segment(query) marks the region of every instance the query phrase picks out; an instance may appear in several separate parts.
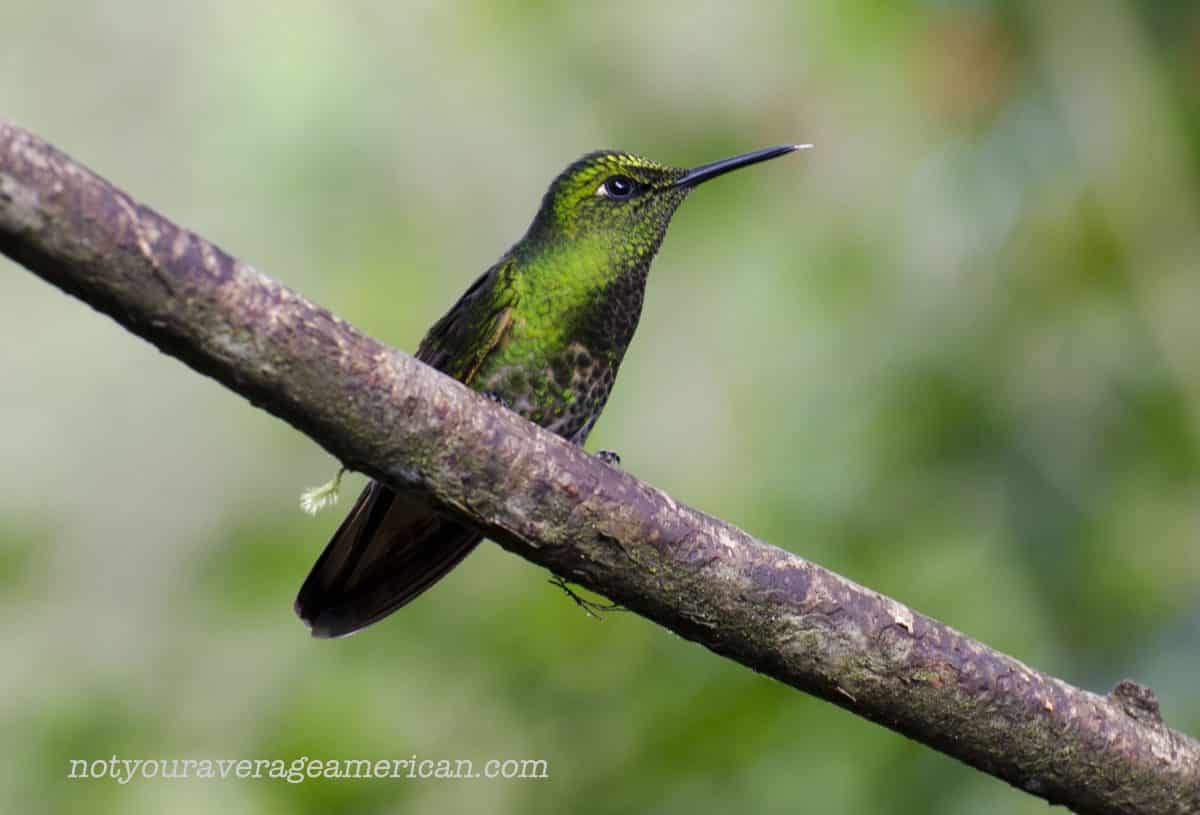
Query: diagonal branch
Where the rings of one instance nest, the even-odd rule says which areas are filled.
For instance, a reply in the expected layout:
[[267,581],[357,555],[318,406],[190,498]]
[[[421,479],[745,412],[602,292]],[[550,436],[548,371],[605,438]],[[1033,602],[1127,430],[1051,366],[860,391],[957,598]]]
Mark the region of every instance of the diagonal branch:
[[1036,795],[1087,813],[1200,813],[1200,743],[1163,725],[1151,692],[1131,682],[1102,697],[1046,675],[870,590],[691,508],[580,450],[396,350],[384,346],[285,287],[140,204],[38,138],[0,118],[0,251],[311,437],[348,466],[399,488],[422,490],[448,511],[482,528],[506,549],[605,595],[710,650],[871,719]]

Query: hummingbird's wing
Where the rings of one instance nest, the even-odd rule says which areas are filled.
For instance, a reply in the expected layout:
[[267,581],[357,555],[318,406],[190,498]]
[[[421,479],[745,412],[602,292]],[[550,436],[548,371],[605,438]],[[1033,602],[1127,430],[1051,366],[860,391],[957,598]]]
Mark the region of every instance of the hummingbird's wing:
[[469,386],[483,362],[499,345],[511,325],[516,296],[514,282],[515,272],[511,259],[505,259],[482,274],[439,321],[430,329],[418,348],[416,358]]
[[[379,620],[411,601],[456,566],[483,538],[476,529],[447,520],[418,495],[395,492],[375,481],[369,482],[333,536],[303,584],[295,602],[295,610],[316,637],[336,637],[350,634]],[[469,385],[485,359],[500,344],[512,321],[513,296],[505,278],[512,270],[504,261],[483,274],[431,330],[419,347],[417,358]],[[508,288],[508,295],[498,295],[497,288]]]
[[299,592],[294,608],[316,637],[340,637],[362,629],[407,604],[457,565],[483,538],[477,530],[446,520],[418,496],[396,493],[376,481],[371,480],[323,552]]

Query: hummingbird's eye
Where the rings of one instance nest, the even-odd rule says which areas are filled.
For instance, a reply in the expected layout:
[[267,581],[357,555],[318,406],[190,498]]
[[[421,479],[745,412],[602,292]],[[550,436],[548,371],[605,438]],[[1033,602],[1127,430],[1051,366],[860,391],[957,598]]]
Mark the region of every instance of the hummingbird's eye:
[[616,200],[626,200],[632,197],[638,190],[638,183],[627,176],[617,175],[607,178],[597,191],[597,194]]

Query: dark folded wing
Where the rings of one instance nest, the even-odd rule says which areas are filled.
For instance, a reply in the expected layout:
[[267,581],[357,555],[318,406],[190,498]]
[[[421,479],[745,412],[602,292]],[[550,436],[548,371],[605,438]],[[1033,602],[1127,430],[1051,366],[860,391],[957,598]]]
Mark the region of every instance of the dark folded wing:
[[318,560],[300,590],[294,608],[316,637],[340,637],[368,626],[410,602],[459,563],[483,538],[478,531],[455,523],[438,514],[417,496],[395,493],[373,480],[368,484]]
[[[302,586],[295,603],[296,612],[318,638],[348,635],[377,621],[411,601],[456,566],[482,539],[480,532],[445,519],[416,495],[398,494],[375,481],[369,483],[331,539]],[[512,322],[513,290],[506,278],[513,270],[507,258],[483,274],[428,333],[418,350],[417,358],[469,385],[485,359],[500,343]]]

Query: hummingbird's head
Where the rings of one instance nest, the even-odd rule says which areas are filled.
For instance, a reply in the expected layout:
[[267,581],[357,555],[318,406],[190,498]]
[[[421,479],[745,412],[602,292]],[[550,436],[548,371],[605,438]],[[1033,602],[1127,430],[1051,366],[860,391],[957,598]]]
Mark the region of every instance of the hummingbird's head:
[[663,165],[633,154],[616,151],[597,151],[584,156],[566,168],[552,183],[530,228],[529,236],[539,243],[580,243],[607,254],[613,266],[648,263],[658,249],[675,209],[697,185],[730,171],[779,156],[810,145],[782,145],[687,169]]

